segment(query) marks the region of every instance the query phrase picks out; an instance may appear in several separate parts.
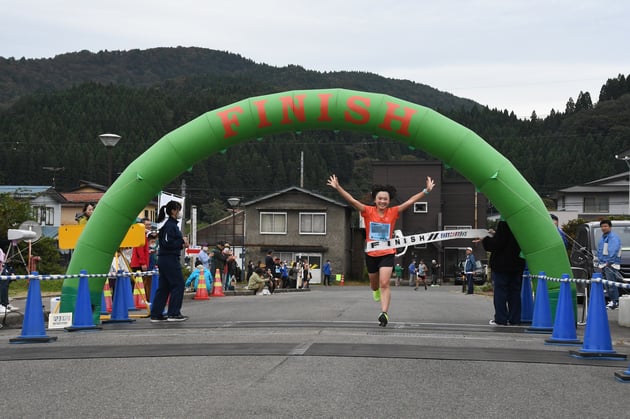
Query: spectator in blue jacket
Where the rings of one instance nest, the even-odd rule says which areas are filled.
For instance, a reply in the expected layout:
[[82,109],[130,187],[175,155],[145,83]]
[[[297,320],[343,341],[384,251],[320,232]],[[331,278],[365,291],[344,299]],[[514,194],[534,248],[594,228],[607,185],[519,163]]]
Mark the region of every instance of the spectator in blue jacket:
[[205,268],[202,261],[198,259],[195,264],[195,268],[186,280],[185,287],[191,287],[191,284],[195,284],[192,287],[192,291],[197,291],[199,281],[202,270],[208,291],[211,291],[212,282],[211,281],[212,277],[209,269]]
[[614,283],[618,281],[621,258],[622,246],[621,241],[618,235],[612,231],[612,221],[605,219],[600,222],[600,227],[603,234],[599,241],[597,250],[598,266],[602,272],[602,276],[607,280],[606,287],[609,301],[606,308],[613,310],[618,308],[619,300],[619,292],[617,287]]
[[409,286],[412,286],[416,281],[416,261],[414,258],[408,267],[409,281]]
[[473,253],[473,249],[470,247],[466,247],[466,257],[464,267],[464,272],[466,280],[467,286],[467,294],[474,294],[474,273],[476,266],[476,259]]
[[323,271],[324,276],[323,281],[323,285],[326,286],[330,286],[331,284],[331,277],[332,273],[331,264],[330,260],[326,260],[326,263],[324,264]]

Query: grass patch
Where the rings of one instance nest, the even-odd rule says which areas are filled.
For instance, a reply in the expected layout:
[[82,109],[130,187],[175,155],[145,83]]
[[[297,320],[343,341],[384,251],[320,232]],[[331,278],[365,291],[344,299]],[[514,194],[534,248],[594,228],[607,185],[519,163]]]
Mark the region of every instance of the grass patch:
[[[50,280],[40,281],[40,287],[42,295],[47,294],[60,294],[62,289],[63,279],[57,279],[55,280]],[[9,293],[10,297],[26,297],[28,292],[28,280],[15,280],[17,281],[12,281],[9,287]]]

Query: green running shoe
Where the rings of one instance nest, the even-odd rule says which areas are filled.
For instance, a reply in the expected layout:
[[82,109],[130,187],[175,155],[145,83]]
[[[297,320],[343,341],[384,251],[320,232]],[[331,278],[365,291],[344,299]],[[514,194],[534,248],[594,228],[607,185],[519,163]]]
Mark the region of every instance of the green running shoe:
[[380,287],[378,290],[374,291],[373,292],[373,298],[375,302],[379,302],[381,299]]
[[387,325],[389,319],[388,318],[388,314],[385,312],[381,312],[378,318],[379,322],[379,326],[384,327]]

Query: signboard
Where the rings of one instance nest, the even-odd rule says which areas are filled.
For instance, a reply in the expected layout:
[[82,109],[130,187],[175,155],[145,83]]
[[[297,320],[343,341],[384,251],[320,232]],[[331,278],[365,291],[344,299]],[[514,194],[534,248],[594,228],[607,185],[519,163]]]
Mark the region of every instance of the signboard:
[[[63,225],[59,227],[58,231],[59,249],[75,249],[79,237],[86,225]],[[144,223],[137,223],[132,225],[123,239],[119,247],[123,248],[126,247],[136,247],[144,245],[146,239]]]
[[201,246],[189,246],[185,251],[186,255],[190,255],[189,256],[193,255],[195,256],[199,254],[202,248]]
[[72,327],[72,322],[73,312],[67,313],[50,313],[48,321],[48,329],[62,329],[66,327]]

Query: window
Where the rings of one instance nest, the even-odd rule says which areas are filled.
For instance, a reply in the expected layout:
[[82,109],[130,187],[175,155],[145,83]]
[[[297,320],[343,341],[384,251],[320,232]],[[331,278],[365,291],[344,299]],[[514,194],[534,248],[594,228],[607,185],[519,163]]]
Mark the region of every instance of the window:
[[326,213],[299,213],[299,220],[300,224],[299,233],[302,234],[326,234]]
[[35,219],[39,224],[44,225],[54,225],[54,207],[49,207],[42,206],[40,207],[33,207],[33,215]]
[[427,202],[416,202],[414,203],[413,212],[416,213],[428,213],[428,206]]
[[260,234],[287,234],[287,214],[283,213],[261,212],[260,217]]
[[608,196],[600,196],[596,195],[594,196],[585,196],[583,201],[584,213],[609,213],[609,201]]

